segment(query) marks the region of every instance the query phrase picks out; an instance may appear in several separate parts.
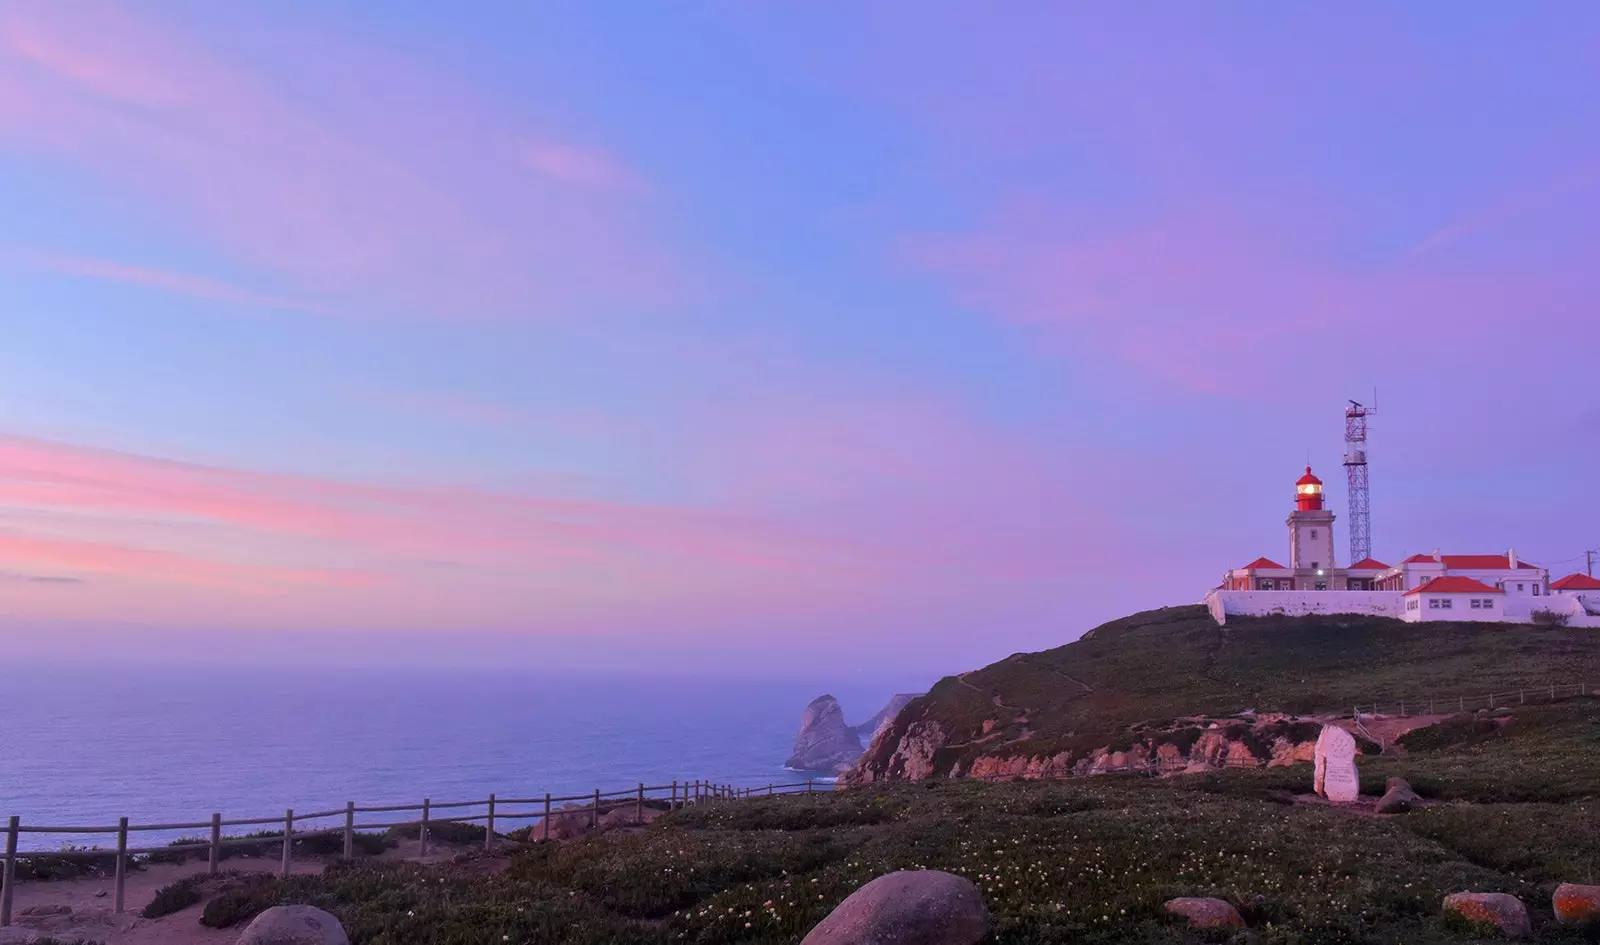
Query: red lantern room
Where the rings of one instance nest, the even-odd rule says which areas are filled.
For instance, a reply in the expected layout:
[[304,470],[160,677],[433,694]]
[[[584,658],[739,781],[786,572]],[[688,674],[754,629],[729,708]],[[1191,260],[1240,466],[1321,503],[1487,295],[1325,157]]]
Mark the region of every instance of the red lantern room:
[[1311,472],[1311,467],[1307,465],[1305,474],[1296,482],[1296,509],[1303,511],[1323,510],[1323,482]]

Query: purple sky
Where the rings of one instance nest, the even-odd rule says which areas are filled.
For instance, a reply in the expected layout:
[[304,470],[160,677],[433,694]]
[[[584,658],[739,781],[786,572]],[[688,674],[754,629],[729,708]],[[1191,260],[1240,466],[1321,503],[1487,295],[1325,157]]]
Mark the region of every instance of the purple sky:
[[1094,623],[1143,608],[1197,600],[1226,567],[1284,553],[1293,481],[1311,461],[1341,516],[1343,402],[1380,395],[1372,439],[1374,553],[1386,561],[1417,551],[1518,552],[1564,575],[1600,544],[1600,319],[1592,310],[1600,288],[1600,6],[1591,3],[1087,6],[934,4],[248,3],[15,0],[0,6],[0,630],[8,654],[181,654],[241,658],[324,645],[350,657],[748,673],[884,666],[940,673],[1071,640]]

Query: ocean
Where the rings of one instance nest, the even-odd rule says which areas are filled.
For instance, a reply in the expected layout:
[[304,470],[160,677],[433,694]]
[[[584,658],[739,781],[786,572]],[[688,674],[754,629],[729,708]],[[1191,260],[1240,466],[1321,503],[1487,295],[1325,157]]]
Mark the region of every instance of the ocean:
[[[472,670],[190,669],[65,666],[0,667],[0,818],[16,813],[25,824],[100,825],[126,815],[132,823],[206,822],[214,811],[226,818],[281,817],[287,807],[306,812],[362,805],[434,802],[584,793],[699,779],[751,788],[806,779],[784,768],[805,704],[825,691],[839,698],[852,725],[864,721],[898,692],[926,690],[932,679],[730,680]],[[64,843],[115,845],[108,836],[23,835],[23,848],[54,848]],[[134,845],[166,841],[176,835],[144,834]]]

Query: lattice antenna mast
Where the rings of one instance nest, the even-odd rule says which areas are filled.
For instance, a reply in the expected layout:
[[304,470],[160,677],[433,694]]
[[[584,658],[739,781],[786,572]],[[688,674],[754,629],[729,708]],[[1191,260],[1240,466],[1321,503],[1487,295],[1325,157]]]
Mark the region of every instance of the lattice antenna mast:
[[1367,446],[1367,417],[1377,412],[1375,406],[1369,407],[1351,399],[1345,411],[1345,464],[1348,480],[1348,526],[1350,538],[1350,563],[1353,565],[1372,556],[1370,525],[1369,486]]

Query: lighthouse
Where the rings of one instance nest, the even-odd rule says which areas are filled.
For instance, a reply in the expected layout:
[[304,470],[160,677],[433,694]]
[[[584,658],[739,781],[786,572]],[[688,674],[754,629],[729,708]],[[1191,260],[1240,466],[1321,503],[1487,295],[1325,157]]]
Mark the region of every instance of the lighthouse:
[[1295,507],[1286,520],[1290,535],[1290,568],[1295,574],[1295,582],[1298,587],[1325,590],[1332,586],[1335,564],[1332,528],[1335,515],[1324,507],[1323,483],[1307,465],[1305,473],[1295,484]]

